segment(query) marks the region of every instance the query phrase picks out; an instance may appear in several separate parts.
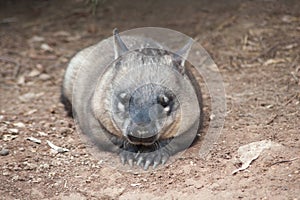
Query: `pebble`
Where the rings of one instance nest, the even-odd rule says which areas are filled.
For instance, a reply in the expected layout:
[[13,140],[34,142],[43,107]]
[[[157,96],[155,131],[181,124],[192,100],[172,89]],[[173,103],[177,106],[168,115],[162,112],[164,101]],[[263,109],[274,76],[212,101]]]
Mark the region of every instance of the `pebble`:
[[72,133],[73,129],[65,127],[60,127],[62,128],[58,128],[57,133],[58,131],[61,135],[65,136],[71,133]]
[[14,128],[10,128],[12,129],[8,129],[8,132],[14,134],[18,134],[19,132],[19,130]]
[[5,141],[9,141],[13,140],[19,136],[15,135],[5,134],[2,136],[2,140]]
[[50,45],[46,43],[41,44],[41,47],[40,48],[45,51],[49,52],[53,52],[54,51],[52,47],[48,46]]
[[38,70],[36,69],[33,69],[28,75],[28,77],[35,77],[41,74],[42,73]]
[[216,116],[213,114],[211,114],[209,118],[210,118],[211,122],[212,121],[214,120]]
[[38,139],[33,137],[28,137],[27,140],[28,140],[35,143],[40,144],[41,142],[42,141]]
[[33,100],[36,96],[36,94],[32,93],[29,92],[29,93],[24,94],[20,96],[19,95],[19,100],[23,102],[28,102]]
[[51,79],[51,76],[47,74],[43,73],[39,76],[39,79],[45,81]]
[[37,109],[33,109],[31,110],[27,111],[29,112],[24,113],[25,116],[28,116],[33,114],[38,111]]
[[44,37],[38,36],[33,36],[33,37],[29,39],[30,44],[31,43],[38,42],[42,42],[46,39]]
[[16,181],[20,178],[19,177],[18,175],[14,175],[12,178],[13,181]]
[[25,78],[22,74],[17,80],[17,84],[20,85],[24,85],[25,83]]
[[62,153],[70,151],[69,150],[69,149],[61,147],[55,145],[51,142],[47,140],[48,145],[54,150],[59,153]]
[[9,154],[9,150],[8,149],[4,149],[4,148],[0,151],[0,155],[3,156],[7,156]]
[[24,128],[25,126],[25,124],[21,122],[18,122],[13,124],[15,127],[21,128]]
[[28,102],[35,100],[35,99],[40,97],[44,95],[44,92],[38,93],[37,94],[35,93],[29,92],[24,94],[20,96],[19,95],[19,99],[20,101],[25,103]]
[[21,152],[25,151],[25,148],[21,147],[20,146],[19,151],[23,151]]
[[132,187],[136,187],[141,185],[141,183],[134,183],[130,184]]
[[5,171],[1,174],[4,176],[9,176],[11,174],[7,171]]
[[39,136],[48,136],[48,134],[44,132],[40,131],[38,131]]
[[54,33],[53,32],[53,36],[58,37],[67,37],[72,35],[68,32],[64,31],[58,31]]

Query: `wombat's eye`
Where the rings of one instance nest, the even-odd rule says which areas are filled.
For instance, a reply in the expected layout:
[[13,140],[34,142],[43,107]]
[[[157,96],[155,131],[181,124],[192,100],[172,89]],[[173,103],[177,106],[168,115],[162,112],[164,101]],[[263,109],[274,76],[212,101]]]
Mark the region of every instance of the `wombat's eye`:
[[126,111],[125,110],[125,108],[124,103],[123,105],[120,101],[117,105],[118,109],[122,112]]
[[117,96],[119,97],[119,101],[123,104],[124,104],[129,100],[129,96],[126,92],[122,92]]
[[157,103],[164,107],[164,108],[168,106],[169,106],[170,102],[170,100],[167,96],[163,95],[159,95],[161,96],[158,96],[157,101]]
[[115,101],[117,109],[122,112],[125,112],[126,110],[126,106],[128,103],[129,96],[126,92],[122,92],[118,94],[117,97],[116,101]]

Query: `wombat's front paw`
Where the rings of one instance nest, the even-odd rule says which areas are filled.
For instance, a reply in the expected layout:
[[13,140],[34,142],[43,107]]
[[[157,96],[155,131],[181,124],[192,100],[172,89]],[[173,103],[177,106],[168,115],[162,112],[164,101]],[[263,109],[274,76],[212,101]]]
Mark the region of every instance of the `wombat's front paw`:
[[163,165],[166,163],[170,156],[166,151],[162,150],[157,150],[153,152],[142,153],[137,155],[136,158],[137,165],[141,167],[145,170],[147,170],[151,164],[152,165],[154,170],[159,164]]
[[163,165],[166,163],[170,156],[168,153],[163,150],[157,150],[153,152],[141,153],[139,152],[137,153],[129,151],[122,151],[119,155],[122,163],[124,166],[127,162],[132,168],[134,164],[135,161],[137,163],[135,164],[141,167],[145,170],[146,170],[150,167],[149,166],[153,165],[153,169],[155,169],[159,164]]
[[137,153],[128,151],[124,150],[126,151],[122,151],[119,155],[122,163],[124,166],[127,162],[132,168],[137,155]]

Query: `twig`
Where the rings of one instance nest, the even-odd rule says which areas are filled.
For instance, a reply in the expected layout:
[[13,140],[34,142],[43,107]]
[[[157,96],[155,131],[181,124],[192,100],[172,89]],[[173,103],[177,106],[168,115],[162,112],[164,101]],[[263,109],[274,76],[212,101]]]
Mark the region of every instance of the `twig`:
[[253,62],[262,57],[264,57],[268,55],[273,51],[276,51],[276,49],[279,45],[280,47],[280,43],[278,43],[274,45],[260,53],[259,55],[249,61],[252,62]]
[[[291,64],[291,67],[295,67],[297,64],[297,60],[299,59],[299,55],[297,55]],[[296,69],[296,71],[297,71],[297,70]]]
[[274,122],[274,121],[278,116],[278,114],[276,114],[265,124],[268,125],[269,125]]
[[294,100],[298,95],[299,94],[295,94],[283,104],[285,105],[283,106],[286,106]]
[[283,160],[275,162],[269,165],[269,167],[270,167],[277,164],[285,163],[294,161],[300,158],[298,157],[288,160]]
[[[269,48],[266,49],[257,56],[250,60],[250,62],[253,62],[262,57],[266,57],[267,56],[273,52],[276,53],[278,47],[283,46],[288,44],[298,42],[294,40],[291,41],[283,42],[279,42],[273,45]],[[273,56],[271,55],[271,57],[275,57]]]
[[0,21],[0,24],[5,24],[14,23],[18,21],[18,19],[13,17],[9,17],[11,18],[6,18]]
[[226,27],[231,26],[229,25],[233,24],[237,17],[236,16],[232,16],[230,17],[221,23],[216,29],[217,31],[221,31],[222,30]]
[[62,153],[70,151],[66,148],[60,147],[55,145],[51,142],[47,140],[48,145],[53,149],[59,153]]
[[15,71],[13,77],[16,78],[17,78],[18,75],[20,71],[21,65],[16,61],[7,57],[0,56],[0,60],[2,60],[2,61],[11,63],[15,64]]
[[297,82],[299,81],[299,78],[293,73],[295,72],[291,72],[291,74],[294,80]]

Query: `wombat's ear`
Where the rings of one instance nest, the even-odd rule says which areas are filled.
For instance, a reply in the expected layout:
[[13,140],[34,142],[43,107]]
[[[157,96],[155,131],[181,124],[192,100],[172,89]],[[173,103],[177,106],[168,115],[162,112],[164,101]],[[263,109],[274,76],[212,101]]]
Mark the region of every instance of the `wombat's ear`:
[[176,52],[175,51],[175,55],[174,59],[176,63],[177,62],[179,64],[178,68],[179,66],[179,71],[183,74],[185,73],[185,69],[184,65],[186,60],[187,60],[189,53],[190,50],[193,44],[194,43],[192,39],[188,39],[190,40],[180,49]]
[[120,56],[122,56],[126,51],[127,53],[128,49],[124,43],[121,39],[118,32],[117,28],[116,27],[113,31],[114,47],[115,59],[116,59]]

